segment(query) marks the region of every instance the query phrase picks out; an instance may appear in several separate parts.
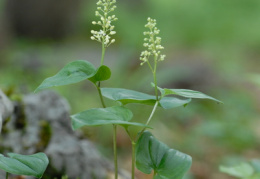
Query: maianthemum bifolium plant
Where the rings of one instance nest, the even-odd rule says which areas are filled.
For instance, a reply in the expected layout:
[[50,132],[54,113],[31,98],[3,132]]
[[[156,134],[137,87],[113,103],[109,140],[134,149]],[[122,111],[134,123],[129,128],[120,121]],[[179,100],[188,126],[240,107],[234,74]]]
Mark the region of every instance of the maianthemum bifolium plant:
[[[192,98],[209,99],[221,103],[220,101],[200,92],[186,89],[170,89],[158,87],[157,82],[157,65],[164,60],[166,56],[161,52],[164,48],[161,44],[161,39],[159,36],[160,31],[156,26],[156,20],[149,18],[147,20],[144,42],[143,46],[147,49],[140,54],[141,66],[147,64],[151,71],[153,76],[152,86],[154,89],[154,95],[144,93],[128,89],[118,88],[101,88],[102,81],[108,80],[112,74],[109,67],[104,65],[104,61],[106,49],[116,40],[110,37],[116,33],[113,22],[117,20],[116,16],[112,14],[116,7],[116,0],[99,0],[97,3],[97,10],[95,13],[99,20],[91,23],[100,26],[100,31],[91,30],[92,35],[90,39],[100,42],[102,47],[100,66],[97,68],[89,62],[85,60],[80,60],[74,61],[68,64],[55,75],[44,80],[36,90],[37,91],[51,87],[71,84],[86,80],[90,81],[96,88],[102,105],[102,107],[89,109],[71,116],[71,124],[73,129],[76,130],[84,126],[96,126],[109,125],[113,126],[113,140],[115,179],[119,178],[118,177],[117,148],[116,139],[118,125],[123,127],[131,140],[132,148],[132,179],[135,178],[134,172],[136,168],[147,174],[153,173],[155,179],[182,179],[184,174],[191,168],[192,158],[188,155],[169,147],[155,138],[152,133],[145,129],[152,127],[149,125],[157,108],[160,107],[166,109],[170,109],[181,106],[185,106],[190,102]],[[131,103],[153,106],[151,113],[148,117],[145,124],[137,122],[131,122],[133,115],[132,111],[125,106]],[[104,97],[117,102],[118,105],[112,106],[106,106]],[[134,133],[129,130],[130,127],[135,127],[139,129],[139,133]]]

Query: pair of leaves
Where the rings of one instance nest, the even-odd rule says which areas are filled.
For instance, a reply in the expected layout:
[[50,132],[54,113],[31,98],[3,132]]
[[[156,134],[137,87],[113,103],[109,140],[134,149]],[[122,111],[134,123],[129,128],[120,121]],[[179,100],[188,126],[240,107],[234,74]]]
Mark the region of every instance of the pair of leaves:
[[132,126],[149,127],[141,123],[129,122],[132,118],[133,116],[132,111],[124,107],[118,106],[112,106],[114,107],[100,108],[96,108],[87,110],[76,114],[71,116],[72,122],[72,128],[75,130],[80,128],[84,126],[96,126],[112,124],[120,125],[124,127]]
[[[156,97],[152,95],[147,94],[131,90],[118,88],[101,88],[102,95],[107,98],[112,100],[121,102],[124,105],[130,103],[136,103],[150,105],[154,105],[156,102]],[[168,109],[177,107],[185,105],[191,101],[192,100],[188,98],[170,97],[166,97],[162,99],[161,99],[158,105],[165,109]]]
[[[209,99],[217,102],[222,103],[222,102],[214,98],[197,91],[182,89],[163,89],[158,87],[162,95],[162,97],[160,101],[159,102],[159,106],[160,106],[165,109],[168,109],[187,105],[191,100],[191,98]],[[118,88],[102,88],[101,91],[102,91],[102,95],[107,98],[112,100],[121,102],[124,105],[130,103],[136,103],[150,105],[154,105],[156,102],[156,97],[152,95],[147,94],[131,90],[124,89]],[[176,95],[173,97],[164,97],[168,95]]]
[[10,158],[4,156],[0,154],[0,169],[1,169],[9,173],[15,174],[18,175],[22,175],[33,176],[37,178],[41,178],[48,165],[49,161],[47,157],[44,153],[39,153],[31,155],[23,155],[12,153],[8,153],[8,155]]
[[[205,99],[209,99],[215,101],[219,103],[223,103],[222,102],[216,99],[201,92],[188,89],[170,89],[157,87],[161,93],[162,97],[169,95],[174,95],[181,96],[187,98]],[[152,86],[154,87],[155,86],[152,82]]]
[[243,179],[259,179],[260,177],[260,160],[252,160],[252,161],[248,163],[246,162],[241,163],[238,165],[233,166],[229,167],[224,166],[220,166],[220,171],[222,172],[230,175],[236,177]]
[[99,81],[104,81],[109,79],[111,75],[111,71],[110,70],[107,66],[104,65],[100,66],[97,70],[94,66],[94,65],[87,61],[82,60],[78,60],[72,62],[68,64],[55,75],[49,78],[45,79],[35,91],[36,92],[40,90],[56,86],[61,86],[65,85],[72,84],[88,79],[89,80],[95,84]]
[[167,145],[157,140],[149,131],[145,131],[139,139],[136,146],[136,167],[144,173],[149,174],[154,170],[156,174],[155,179],[182,179],[185,173],[190,169],[192,162],[192,158],[188,155],[173,149],[170,149]]

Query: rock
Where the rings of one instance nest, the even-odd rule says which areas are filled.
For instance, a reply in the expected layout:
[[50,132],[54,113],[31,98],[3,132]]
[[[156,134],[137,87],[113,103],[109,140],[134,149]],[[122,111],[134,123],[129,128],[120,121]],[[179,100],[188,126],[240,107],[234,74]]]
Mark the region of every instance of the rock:
[[[36,94],[25,95],[21,104],[16,104],[16,109],[10,121],[6,126],[10,132],[3,135],[4,139],[2,143],[6,152],[13,152],[23,154],[30,154],[38,152],[42,152],[46,153],[50,160],[50,164],[46,171],[45,176],[48,177],[59,177],[66,174],[71,179],[75,179],[78,177],[81,179],[92,179],[90,178],[103,179],[108,178],[109,173],[113,172],[113,164],[99,153],[93,143],[85,139],[83,139],[70,128],[70,107],[67,101],[52,91],[43,91]],[[128,174],[121,170],[121,178],[126,179],[130,178]],[[31,179],[33,177],[27,177],[27,179]],[[21,119],[24,115],[25,119]],[[17,124],[20,119],[19,125]]]
[[3,92],[3,91],[0,90],[0,132],[1,134],[2,124],[3,120],[4,120],[9,117],[12,114],[13,110],[13,104],[7,97]]

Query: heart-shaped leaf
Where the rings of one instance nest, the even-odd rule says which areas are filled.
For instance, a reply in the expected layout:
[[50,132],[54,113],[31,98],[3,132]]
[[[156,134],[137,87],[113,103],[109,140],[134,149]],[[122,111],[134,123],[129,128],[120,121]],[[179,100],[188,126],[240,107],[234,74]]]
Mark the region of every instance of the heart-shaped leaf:
[[0,169],[1,169],[9,173],[15,174],[18,175],[22,175],[33,176],[37,178],[41,178],[48,165],[49,161],[47,157],[44,153],[39,153],[31,155],[23,155],[12,153],[8,153],[9,158],[2,155],[0,155]]
[[224,173],[226,173],[232,176],[237,177],[245,178],[249,177],[253,175],[254,171],[253,167],[247,163],[241,163],[241,164],[231,167],[220,166],[220,171]]
[[55,75],[49,78],[45,79],[35,91],[36,92],[40,90],[56,86],[60,86],[65,85],[76,83],[87,79],[95,75],[96,71],[96,69],[90,62],[82,60],[76,60],[78,61],[74,61],[68,64],[61,70]]
[[[212,97],[198,91],[191,90],[187,89],[169,89],[165,88],[163,89],[159,87],[158,88],[160,91],[163,97],[169,95],[176,95],[181,96],[187,98],[192,98],[205,99],[209,99],[215,101],[219,103],[224,103]],[[152,85],[153,86],[154,86],[153,82]]]
[[132,122],[127,122],[131,120],[133,116],[132,111],[124,107],[118,106],[112,106],[114,107],[102,108],[96,108],[87,110],[76,114],[71,116],[72,122],[72,126],[73,130],[75,130],[84,126],[98,126],[102,125],[115,124],[125,126],[123,127],[130,126],[134,126],[149,127],[145,125],[144,124]]
[[111,72],[110,68],[104,65],[100,66],[97,70],[95,75],[88,79],[95,84],[99,81],[103,81],[108,80],[111,76]]
[[155,179],[182,179],[185,173],[190,169],[192,161],[191,157],[188,155],[173,149],[170,149],[167,145],[157,140],[149,131],[145,131],[139,139],[136,146],[136,167],[141,171],[149,175],[153,169],[156,174]]
[[[151,95],[135,91],[126,89],[116,88],[101,88],[102,94],[105,97],[112,100],[121,102],[124,105],[130,103],[136,103],[148,105],[155,105],[156,101],[156,97]],[[185,105],[191,101],[192,100],[188,98],[178,97],[165,97],[160,100],[159,105],[165,109],[168,109],[177,107]]]

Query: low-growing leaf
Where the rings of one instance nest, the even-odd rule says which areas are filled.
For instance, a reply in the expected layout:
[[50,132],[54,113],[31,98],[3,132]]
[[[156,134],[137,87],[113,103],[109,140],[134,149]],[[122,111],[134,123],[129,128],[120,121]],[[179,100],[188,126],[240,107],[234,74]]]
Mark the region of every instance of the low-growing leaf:
[[149,132],[145,131],[139,139],[136,146],[136,165],[139,170],[149,175],[153,169],[156,174],[155,179],[182,179],[185,173],[190,169],[192,161],[191,157],[188,155],[173,149],[171,149],[165,144],[159,141]]
[[252,166],[247,163],[242,163],[238,165],[232,167],[220,166],[220,171],[222,172],[230,175],[236,177],[246,178],[252,176],[254,172],[254,170]]
[[44,153],[39,153],[31,155],[23,155],[12,153],[8,153],[9,158],[2,155],[0,155],[0,169],[1,169],[9,173],[15,174],[18,175],[22,175],[33,176],[37,178],[41,178],[48,165],[49,161],[47,157]]
[[102,108],[96,108],[87,110],[76,114],[71,116],[72,122],[72,128],[75,130],[84,126],[98,126],[102,125],[115,124],[125,126],[123,127],[130,126],[134,126],[149,127],[141,123],[129,122],[132,118],[133,116],[132,111],[124,107],[118,106],[112,106],[114,107]]
[[56,86],[60,86],[65,85],[76,83],[87,79],[95,75],[96,71],[96,69],[90,62],[82,60],[76,60],[78,61],[74,61],[68,64],[55,75],[49,78],[45,79],[35,91],[36,92],[40,90]]
[[95,75],[88,79],[95,84],[99,81],[103,81],[108,80],[111,76],[111,72],[110,68],[104,65],[103,65],[99,67],[96,71]]
[[250,163],[253,167],[256,172],[259,173],[260,173],[260,160],[258,159],[254,159],[250,161]]
[[[147,94],[131,90],[118,88],[101,88],[102,94],[105,97],[112,100],[121,102],[124,105],[130,103],[136,103],[148,105],[155,105],[156,101],[156,97],[152,95]],[[178,97],[165,97],[160,100],[159,105],[165,109],[168,109],[177,107],[185,105],[191,101],[192,100],[188,98]]]

